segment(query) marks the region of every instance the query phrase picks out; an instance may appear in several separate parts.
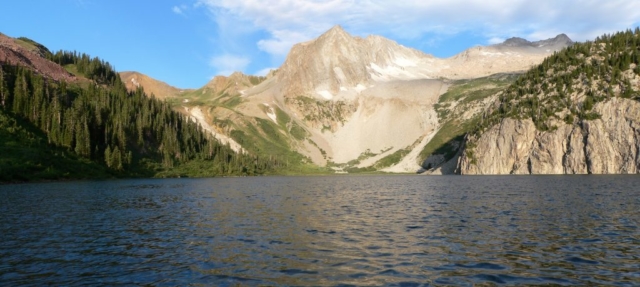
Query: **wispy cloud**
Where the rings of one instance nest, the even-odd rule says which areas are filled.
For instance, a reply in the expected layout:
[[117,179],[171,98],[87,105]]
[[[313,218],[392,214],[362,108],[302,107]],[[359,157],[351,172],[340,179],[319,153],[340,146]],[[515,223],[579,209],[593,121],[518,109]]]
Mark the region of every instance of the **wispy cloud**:
[[209,65],[216,70],[218,75],[223,75],[227,76],[231,74],[236,71],[243,71],[248,66],[251,61],[248,57],[241,56],[229,54],[222,54],[224,55],[215,56],[210,59]]
[[308,40],[309,37],[302,33],[296,31],[284,30],[278,30],[272,32],[272,37],[268,39],[263,39],[258,41],[257,45],[259,49],[273,55],[286,55],[291,47],[295,44]]
[[177,14],[182,15],[183,13],[182,9],[180,7],[176,6],[175,5],[172,9],[173,12]]

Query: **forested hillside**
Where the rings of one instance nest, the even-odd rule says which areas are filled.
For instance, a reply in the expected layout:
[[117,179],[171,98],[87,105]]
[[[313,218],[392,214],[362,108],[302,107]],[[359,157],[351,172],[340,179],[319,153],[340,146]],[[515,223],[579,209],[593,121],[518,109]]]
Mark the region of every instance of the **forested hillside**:
[[[285,167],[275,157],[263,159],[246,153],[236,153],[227,146],[220,144],[189,119],[171,109],[166,103],[147,97],[142,89],[129,93],[115,71],[107,62],[78,53],[61,51],[56,53],[45,53],[45,57],[62,66],[75,75],[89,80],[70,82],[52,80],[30,69],[4,62],[0,62],[0,135],[3,140],[0,147],[3,153],[0,157],[0,181],[19,181],[38,179],[149,176],[190,176],[245,175],[259,174]],[[78,168],[80,162],[100,170],[94,174]],[[61,157],[69,161],[65,166],[57,162]],[[46,175],[40,174],[47,169]]]
[[462,174],[549,173],[637,173],[640,169],[640,111],[638,107],[640,98],[640,28],[610,35],[603,35],[592,41],[575,44],[549,57],[545,61],[522,76],[503,92],[493,107],[483,114],[477,126],[468,136],[464,153],[459,169]]
[[640,95],[633,87],[632,81],[640,72],[639,60],[640,54],[640,29],[636,27],[635,31],[629,30],[611,35],[604,35],[593,41],[575,44],[545,59],[543,63],[532,69],[518,79],[501,95],[496,109],[486,112],[483,120],[474,131],[476,135],[491,126],[497,123],[503,118],[532,119],[538,129],[543,131],[557,128],[557,123],[564,122],[571,124],[579,121],[600,118],[597,113],[592,112],[594,104],[613,97],[631,98],[638,99]]

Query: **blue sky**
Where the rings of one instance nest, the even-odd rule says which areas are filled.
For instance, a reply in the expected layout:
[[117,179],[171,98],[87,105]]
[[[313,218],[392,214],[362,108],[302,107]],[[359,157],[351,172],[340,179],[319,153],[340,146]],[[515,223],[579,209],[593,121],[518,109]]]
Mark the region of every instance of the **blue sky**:
[[430,1],[380,0],[280,0],[276,1],[244,0],[22,0],[18,1],[3,1],[0,5],[0,32],[13,37],[25,36],[43,44],[52,50],[76,50],[107,60],[119,71],[135,70],[180,88],[199,88],[214,76],[239,71],[249,74],[262,74],[281,65],[293,44],[315,38],[336,24],[341,24],[350,34],[358,36],[381,35],[405,45],[439,57],[450,57],[472,46],[496,43],[513,36],[534,40],[542,40],[564,32],[576,41],[590,40],[604,33],[611,33],[640,25],[640,1],[544,0],[531,1],[517,0],[504,1],[486,0],[434,0]]

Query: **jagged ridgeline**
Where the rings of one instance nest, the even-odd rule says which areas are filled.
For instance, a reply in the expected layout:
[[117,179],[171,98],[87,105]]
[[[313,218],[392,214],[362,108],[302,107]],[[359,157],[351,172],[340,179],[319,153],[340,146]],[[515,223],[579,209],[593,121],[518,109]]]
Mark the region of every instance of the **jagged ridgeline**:
[[476,128],[469,133],[459,169],[462,174],[486,173],[637,173],[640,169],[639,143],[640,129],[640,28],[610,35],[603,35],[592,41],[575,44],[554,54],[519,78],[502,93],[495,105],[484,113]]
[[35,179],[85,178],[122,176],[199,176],[261,174],[283,166],[276,158],[258,158],[247,153],[237,153],[206,134],[201,127],[184,116],[172,110],[168,104],[148,97],[141,88],[129,93],[115,71],[107,62],[81,54],[63,51],[54,54],[50,53],[45,56],[79,77],[75,82],[55,81],[24,67],[0,62],[0,147],[2,154],[0,161],[0,181],[21,181]]

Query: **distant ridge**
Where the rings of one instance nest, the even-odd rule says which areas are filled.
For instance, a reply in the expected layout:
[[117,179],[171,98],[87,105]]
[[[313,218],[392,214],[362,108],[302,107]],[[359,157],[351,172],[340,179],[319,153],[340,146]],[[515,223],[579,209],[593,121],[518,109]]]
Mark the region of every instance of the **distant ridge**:
[[496,46],[517,47],[547,47],[552,46],[565,47],[574,43],[566,34],[560,34],[555,37],[549,39],[532,42],[522,38],[517,37],[513,37],[506,40],[502,43],[496,45]]

